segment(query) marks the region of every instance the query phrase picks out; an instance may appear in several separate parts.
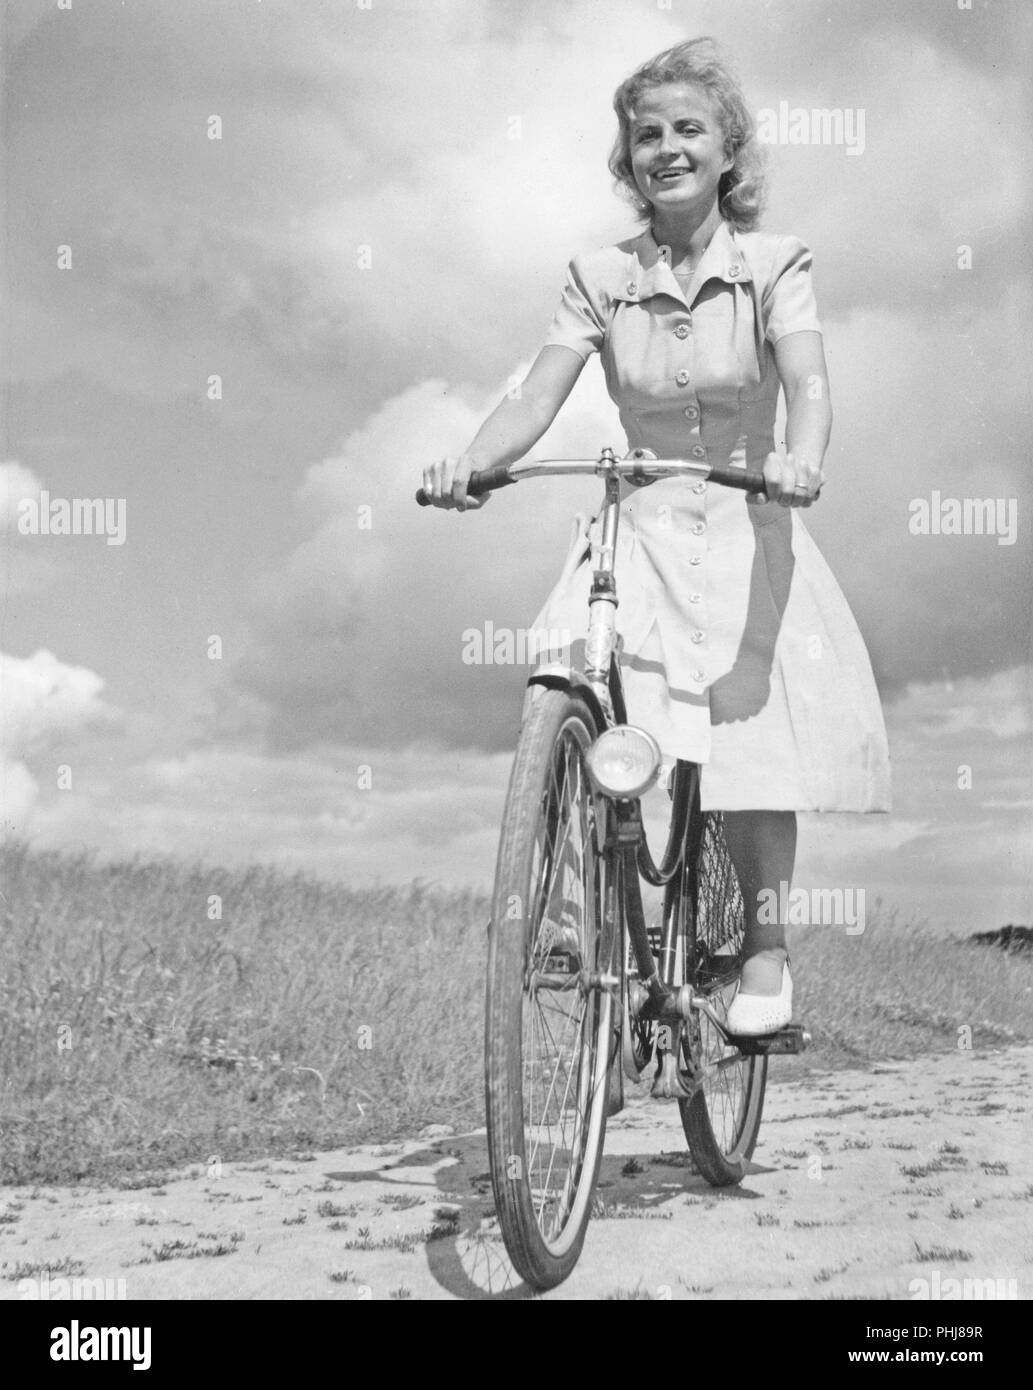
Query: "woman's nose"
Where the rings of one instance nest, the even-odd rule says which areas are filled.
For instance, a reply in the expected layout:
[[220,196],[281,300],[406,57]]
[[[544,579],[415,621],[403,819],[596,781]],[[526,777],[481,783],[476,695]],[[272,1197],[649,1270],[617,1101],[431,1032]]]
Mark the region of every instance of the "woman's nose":
[[678,150],[678,139],[672,128],[666,128],[662,133],[659,148],[660,153],[664,154],[671,153],[676,153]]

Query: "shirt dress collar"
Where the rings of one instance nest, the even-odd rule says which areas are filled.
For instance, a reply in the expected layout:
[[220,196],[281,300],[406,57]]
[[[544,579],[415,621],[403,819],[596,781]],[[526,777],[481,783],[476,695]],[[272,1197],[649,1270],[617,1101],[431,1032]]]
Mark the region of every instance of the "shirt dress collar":
[[[668,295],[687,304],[684,293],[669,263],[656,243],[652,231],[648,229],[632,242],[627,264],[627,279],[615,288],[612,298],[633,303],[661,294]],[[708,280],[718,278],[729,284],[742,284],[752,280],[751,272],[735,242],[731,227],[723,219],[713,234],[692,280],[695,295]]]

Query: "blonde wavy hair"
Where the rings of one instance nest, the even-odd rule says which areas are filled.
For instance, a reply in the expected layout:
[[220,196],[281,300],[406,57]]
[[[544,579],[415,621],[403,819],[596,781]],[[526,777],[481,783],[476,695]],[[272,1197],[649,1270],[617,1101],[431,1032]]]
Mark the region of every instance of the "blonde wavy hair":
[[733,167],[721,176],[718,195],[720,214],[739,231],[750,231],[758,224],[765,202],[765,174],[763,154],[756,138],[756,127],[738,81],[713,39],[707,37],[683,42],[647,60],[618,87],[612,100],[620,128],[608,162],[618,192],[629,201],[643,220],[648,219],[652,206],[637,189],[631,167],[630,133],[635,105],[645,90],[670,83],[689,83],[705,90],[717,106],[727,156],[734,158]]

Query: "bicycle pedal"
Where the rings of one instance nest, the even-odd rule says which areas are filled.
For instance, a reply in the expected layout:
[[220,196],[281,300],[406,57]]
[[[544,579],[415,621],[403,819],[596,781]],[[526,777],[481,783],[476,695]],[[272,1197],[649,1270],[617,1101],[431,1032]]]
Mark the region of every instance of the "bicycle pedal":
[[757,1037],[742,1037],[730,1034],[728,1040],[744,1055],[764,1055],[798,1053],[803,1052],[811,1040],[811,1034],[800,1024],[791,1024],[773,1033]]

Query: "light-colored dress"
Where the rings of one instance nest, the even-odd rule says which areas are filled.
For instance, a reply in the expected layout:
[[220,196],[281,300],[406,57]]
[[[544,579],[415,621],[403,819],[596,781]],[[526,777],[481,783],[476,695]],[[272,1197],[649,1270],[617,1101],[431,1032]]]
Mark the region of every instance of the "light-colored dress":
[[[642,488],[624,484],[616,566],[623,673],[629,718],[652,732],[665,755],[700,762],[703,809],[884,812],[890,805],[889,763],[883,717],[867,651],[844,596],[795,508],[746,502],[746,494],[699,481],[664,479]],[[585,358],[599,350],[609,392],[619,409],[629,448],[645,446],[661,457],[688,457],[760,468],[771,449],[779,386],[772,344],[787,333],[820,329],[810,278],[811,253],[797,237],[736,232],[722,221],[688,284],[681,284],[650,233],[574,259],[546,343],[567,346]],[[591,572],[589,544],[599,536],[595,525],[577,538],[562,575],[534,624],[538,631],[585,633]]]

